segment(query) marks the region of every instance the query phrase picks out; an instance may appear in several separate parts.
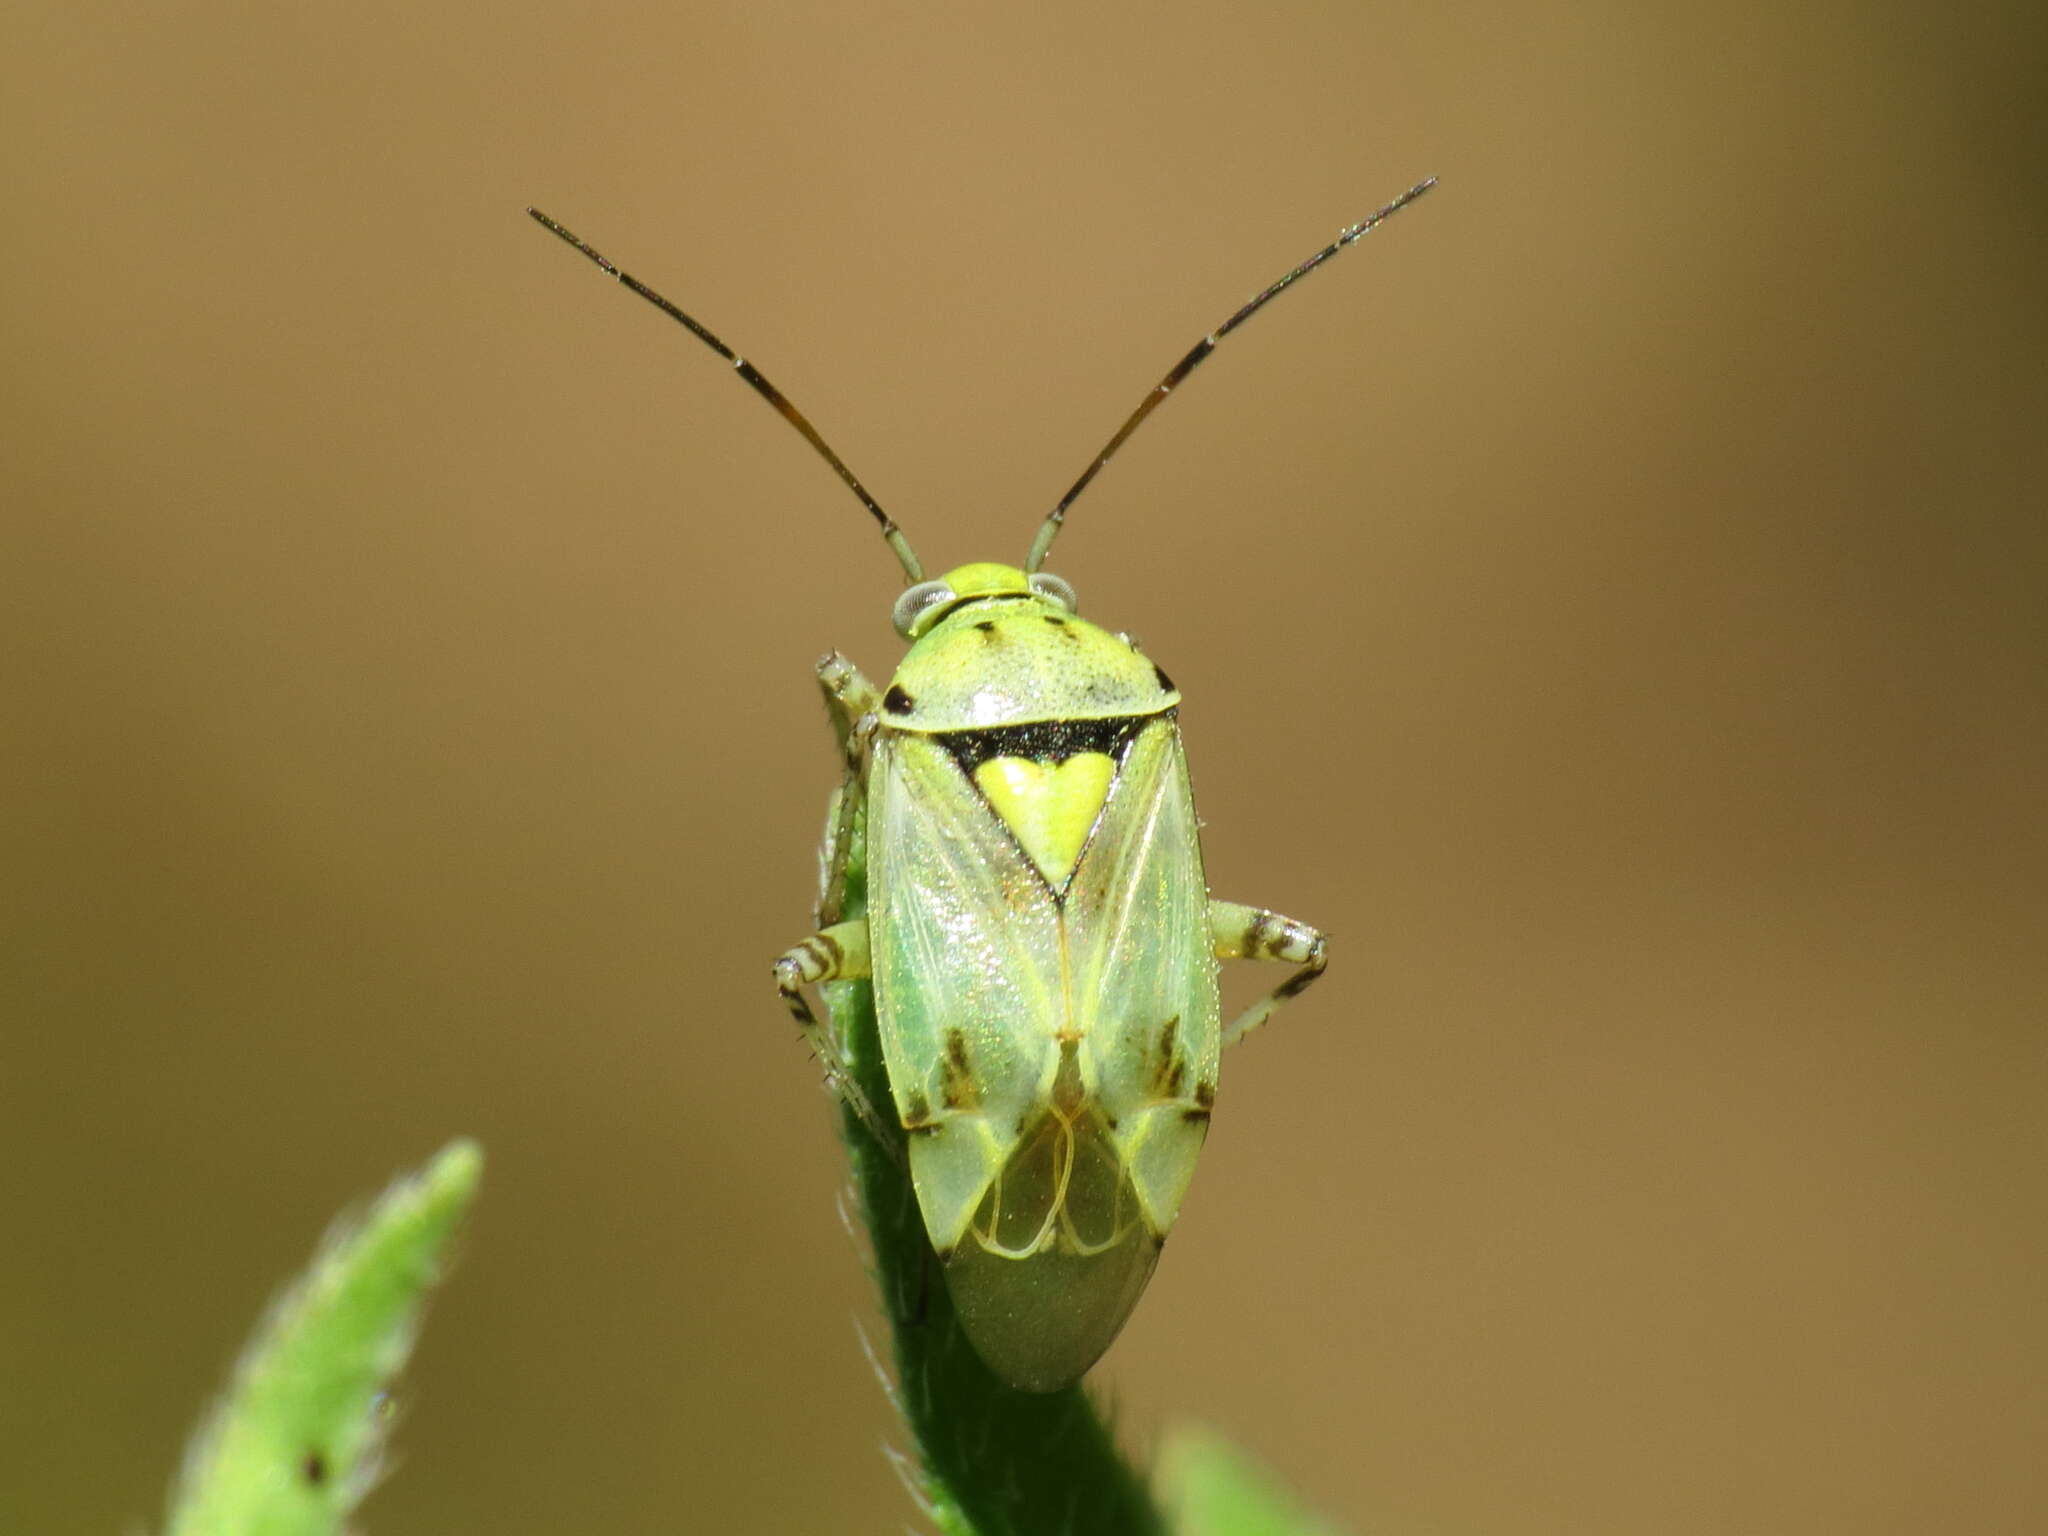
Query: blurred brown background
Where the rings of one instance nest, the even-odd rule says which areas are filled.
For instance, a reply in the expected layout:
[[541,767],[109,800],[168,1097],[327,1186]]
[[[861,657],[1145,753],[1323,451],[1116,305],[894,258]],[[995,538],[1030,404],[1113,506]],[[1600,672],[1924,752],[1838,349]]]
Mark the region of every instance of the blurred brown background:
[[1037,518],[1163,368],[1244,295],[1422,174],[1444,186],[1238,336],[1081,502],[1053,562],[1100,621],[1135,630],[1182,684],[1215,887],[1323,922],[1340,943],[1330,980],[1233,1061],[1203,1171],[1152,1293],[1098,1378],[1140,1444],[1184,1418],[1217,1424],[1358,1530],[1392,1536],[2039,1531],[2048,1490],[2044,769],[2044,71],[2035,9],[1934,14],[1916,6],[757,6],[16,7],[0,25],[6,722],[0,1530],[121,1533],[156,1519],[183,1433],[260,1306],[337,1208],[459,1131],[488,1144],[487,1198],[411,1378],[400,1474],[367,1511],[374,1532],[891,1531],[911,1516],[879,1450],[898,1436],[857,1343],[866,1281],[832,1208],[841,1170],[817,1079],[766,984],[768,959],[803,932],[831,756],[807,669],[831,645],[886,673],[894,566],[843,488],[717,361],[525,221],[536,201],[698,312],[791,392],[907,527],[931,566],[1021,555]]

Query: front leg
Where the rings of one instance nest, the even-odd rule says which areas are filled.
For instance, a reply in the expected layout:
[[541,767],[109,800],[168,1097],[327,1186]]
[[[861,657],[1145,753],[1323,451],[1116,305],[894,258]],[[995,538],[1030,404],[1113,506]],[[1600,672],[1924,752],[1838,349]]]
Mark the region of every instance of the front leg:
[[855,832],[856,819],[864,805],[867,756],[876,728],[881,694],[853,663],[836,651],[821,658],[815,669],[843,761],[843,780],[829,811],[825,836],[820,851],[820,879],[816,921],[823,927],[838,923],[845,901],[846,869]]
[[1322,974],[1327,965],[1327,939],[1319,930],[1270,910],[1214,900],[1209,901],[1209,917],[1216,958],[1282,961],[1300,967],[1265,997],[1251,1005],[1223,1031],[1220,1044],[1227,1047],[1267,1021],[1282,1004],[1302,992]]
[[852,739],[862,719],[874,717],[880,709],[881,693],[850,660],[834,650],[819,659],[815,669],[839,747],[851,766],[857,754]]
[[899,1139],[860,1088],[836,1039],[819,1021],[801,989],[826,981],[867,979],[871,974],[868,928],[865,918],[839,923],[813,934],[777,959],[772,970],[776,987],[808,1044],[824,1066],[828,1084],[886,1148],[895,1148]]

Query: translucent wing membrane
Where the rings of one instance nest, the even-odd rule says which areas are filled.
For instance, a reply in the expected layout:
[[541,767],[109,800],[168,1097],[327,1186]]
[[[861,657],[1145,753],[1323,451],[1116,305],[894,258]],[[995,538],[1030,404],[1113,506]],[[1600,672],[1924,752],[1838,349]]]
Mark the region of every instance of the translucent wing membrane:
[[968,771],[942,740],[910,732],[885,736],[874,755],[871,857],[879,903],[871,912],[878,1010],[896,1104],[910,1132],[911,1167],[921,1207],[962,1318],[984,1357],[1014,1383],[1051,1389],[1077,1377],[1109,1346],[1142,1291],[1183,1196],[1206,1129],[1218,1048],[1217,994],[1195,824],[1176,727],[1165,713],[1136,727],[1070,881],[1053,882],[974,787]]
[[1177,725],[1163,717],[1145,728],[1134,742],[1068,893],[1065,920],[1073,996],[1095,1068],[1094,1095],[1114,1126],[1114,1138],[1150,1229],[1162,1237],[1174,1223],[1204,1137],[1217,1077],[1220,1035],[1217,972],[1207,917],[1207,892],[1198,847],[1197,826]]
[[875,904],[870,913],[875,986],[892,1089],[901,1118],[911,1131],[913,1170],[933,1243],[943,1256],[961,1244],[983,1198],[1016,1144],[1022,1120],[1050,1087],[1051,1034],[1064,1015],[1059,912],[1043,880],[962,774],[951,753],[933,737],[906,733],[885,735],[876,747],[871,773],[869,848]]

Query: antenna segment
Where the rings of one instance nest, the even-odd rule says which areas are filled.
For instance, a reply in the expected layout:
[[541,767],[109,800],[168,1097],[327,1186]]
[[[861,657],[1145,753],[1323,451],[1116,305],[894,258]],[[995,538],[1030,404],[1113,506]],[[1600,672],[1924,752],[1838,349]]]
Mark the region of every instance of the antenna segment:
[[736,373],[809,442],[876,520],[884,538],[904,570],[909,584],[923,579],[923,567],[897,524],[889,517],[843,461],[791,401],[761,373],[700,322],[647,285],[623,271],[569,229],[536,208],[526,210],[533,219],[595,264],[598,268],[684,326],[693,335],[734,367]]
[[1220,341],[1293,284],[1435,186],[1438,180],[1431,176],[1358,223],[1346,228],[1328,245],[1304,261],[1252,298],[1184,355],[1150,391],[1040,525],[1024,567],[1027,572],[1038,572],[1065,519],[1066,511],[1154,409],[1207,358]]

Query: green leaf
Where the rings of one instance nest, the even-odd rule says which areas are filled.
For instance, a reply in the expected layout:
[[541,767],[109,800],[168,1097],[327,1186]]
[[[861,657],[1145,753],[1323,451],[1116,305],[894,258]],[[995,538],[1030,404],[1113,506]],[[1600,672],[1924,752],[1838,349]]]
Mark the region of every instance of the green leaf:
[[274,1302],[237,1364],[230,1387],[193,1438],[173,1496],[167,1536],[325,1536],[336,1531],[377,1479],[379,1456],[391,1411],[388,1389],[411,1351],[424,1298],[443,1268],[448,1241],[475,1194],[482,1168],[482,1151],[472,1142],[457,1140],[416,1174],[398,1179],[357,1223],[344,1219],[331,1230],[307,1272]]
[[1173,1536],[1338,1536],[1337,1527],[1301,1513],[1290,1497],[1264,1472],[1213,1431],[1188,1428],[1176,1432],[1160,1456],[1160,1481],[1173,1517]]
[[[1108,1424],[1079,1385],[1049,1394],[1019,1392],[989,1372],[962,1331],[926,1235],[900,1147],[884,1148],[850,1111],[842,1122],[861,1214],[871,1240],[873,1267],[893,1341],[894,1401],[915,1439],[917,1455],[897,1462],[927,1518],[945,1536],[1162,1536],[1166,1528],[1142,1475],[1121,1458]],[[841,1047],[872,1104],[891,1103],[870,988],[866,982],[828,983],[824,994]],[[865,912],[865,868],[849,865],[844,918]]]

